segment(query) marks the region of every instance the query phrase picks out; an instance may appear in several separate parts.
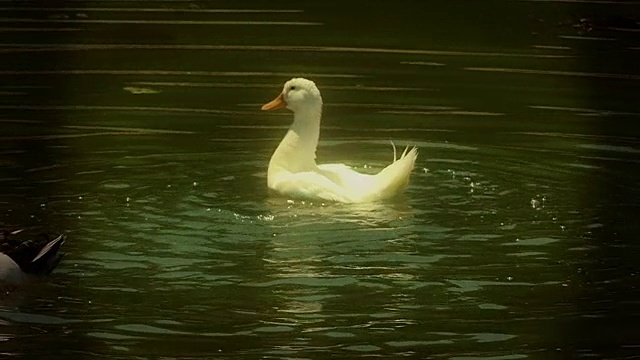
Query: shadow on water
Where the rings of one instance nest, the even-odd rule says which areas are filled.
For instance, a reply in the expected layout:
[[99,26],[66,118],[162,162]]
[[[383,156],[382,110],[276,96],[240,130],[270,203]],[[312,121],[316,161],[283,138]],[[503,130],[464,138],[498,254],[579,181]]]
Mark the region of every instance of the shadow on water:
[[[49,209],[49,205],[56,196],[65,192],[69,177],[73,175],[69,145],[54,136],[65,122],[65,112],[53,109],[41,110],[42,105],[67,103],[75,85],[66,78],[56,77],[44,80],[36,74],[19,78],[5,78],[0,86],[3,106],[0,110],[0,149],[3,161],[0,171],[0,183],[2,187],[2,217],[0,227],[12,229],[24,227],[52,233],[67,232],[70,236],[62,251],[73,251],[75,240],[71,224],[66,217]],[[70,279],[63,274],[55,273],[53,282],[37,279],[18,289],[11,289],[2,295],[0,310],[1,353],[5,355],[54,358],[66,358],[70,348],[80,357],[90,349],[95,350],[100,346],[87,339],[78,332],[89,320],[74,311],[86,303],[76,279]],[[3,22],[1,33],[5,42],[66,43],[78,41],[78,32],[68,30],[64,24],[38,24],[23,27]],[[2,49],[1,71],[27,70],[36,63],[40,68],[54,69],[64,67],[75,60],[66,53],[52,53],[45,57],[36,53],[16,59],[7,49]],[[21,17],[19,7],[0,10],[7,19]],[[28,348],[22,347],[16,339],[37,338],[37,343]],[[0,6],[12,5],[4,1]]]
[[[634,224],[640,218],[639,195],[637,176],[619,177],[613,182],[595,173],[589,180],[590,190],[583,200],[585,207],[594,209],[594,228],[585,229],[584,238],[593,245],[590,264],[582,269],[583,290],[576,302],[584,315],[575,328],[580,333],[579,343],[581,348],[593,347],[605,353],[617,348],[632,352],[640,339],[634,329],[640,318],[638,303],[640,296],[640,287],[632,284],[640,277],[638,229]],[[569,9],[581,30],[580,35],[585,37],[575,45],[585,53],[585,65],[589,72],[600,72],[606,68],[617,74],[631,74],[625,79],[591,78],[587,85],[589,89],[587,103],[599,112],[596,131],[603,137],[596,155],[600,159],[593,162],[610,174],[637,173],[639,168],[636,161],[627,162],[628,151],[637,152],[640,146],[640,131],[637,124],[640,113],[635,96],[640,93],[640,80],[637,65],[640,61],[640,51],[631,49],[640,43],[640,9],[638,5],[628,8],[624,5],[601,4]],[[575,117],[585,116],[576,112]],[[621,136],[627,140],[620,141]]]
[[[0,123],[3,129],[2,137],[23,133],[31,134],[18,141],[2,140],[2,151],[11,156],[5,158],[10,162],[2,167],[3,182],[10,183],[17,180],[21,187],[8,189],[4,191],[16,191],[11,196],[8,206],[10,218],[5,220],[5,225],[18,226],[42,225],[55,231],[66,229],[65,224],[56,224],[41,207],[51,195],[56,194],[56,188],[61,185],[48,174],[49,170],[65,166],[63,144],[38,138],[37,134],[53,131],[63,123],[63,114],[55,111],[43,112],[30,108],[41,104],[66,102],[66,92],[59,90],[71,85],[62,79],[43,84],[36,76],[19,79],[5,79],[0,89],[3,94],[3,104],[21,104],[25,110],[21,111],[2,109]],[[49,31],[35,27],[28,37],[31,41],[55,42],[66,42],[73,41],[74,35],[65,32]],[[2,70],[28,68],[30,63],[36,63],[38,57],[35,53],[32,58],[24,63],[16,61],[5,53],[3,57]],[[45,61],[50,68],[56,68],[70,60],[63,54],[53,54]],[[13,33],[5,29],[3,33],[17,39],[19,33]],[[9,18],[18,16],[19,12],[8,11]]]
[[[580,354],[591,348],[602,354],[637,354],[638,337],[633,330],[638,320],[638,302],[640,287],[630,284],[637,280],[640,270],[637,259],[640,254],[637,238],[638,228],[633,224],[640,215],[638,204],[639,192],[636,176],[618,176],[628,172],[637,173],[638,165],[635,154],[640,146],[640,132],[637,125],[639,113],[636,97],[640,90],[637,65],[640,60],[638,45],[640,38],[640,9],[637,2],[594,2],[556,3],[549,1],[547,6],[537,7],[535,21],[543,25],[537,28],[561,38],[567,49],[579,54],[573,75],[585,78],[577,83],[584,88],[584,108],[557,107],[546,113],[550,115],[566,112],[577,121],[592,124],[590,131],[598,136],[591,139],[589,165],[593,170],[584,180],[588,185],[580,200],[586,214],[592,218],[592,224],[582,228],[580,236],[591,246],[587,259],[576,259],[576,267],[579,274],[580,290],[576,293],[574,303],[582,316],[567,327],[568,337],[574,341],[563,345],[569,350]],[[556,30],[549,28],[548,23],[556,24]],[[603,174],[616,175],[614,180]]]

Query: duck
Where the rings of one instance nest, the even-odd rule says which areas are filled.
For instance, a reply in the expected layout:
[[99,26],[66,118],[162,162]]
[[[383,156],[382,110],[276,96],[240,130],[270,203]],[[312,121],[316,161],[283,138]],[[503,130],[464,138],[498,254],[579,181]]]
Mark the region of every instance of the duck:
[[262,111],[270,111],[285,108],[293,112],[293,121],[286,134],[273,153],[269,162],[267,173],[267,187],[277,193],[294,198],[345,203],[358,203],[377,202],[398,196],[407,188],[418,154],[417,147],[406,147],[398,158],[396,149],[392,142],[394,152],[393,161],[376,174],[361,174],[345,164],[316,164],[316,153],[319,140],[323,103],[321,93],[313,81],[303,78],[292,78],[284,84],[282,91],[276,98],[262,106]]
[[61,260],[63,254],[60,250],[65,238],[64,233],[54,237],[44,234],[34,235],[23,233],[24,229],[20,229],[13,231],[3,230],[0,234],[0,285],[19,286],[33,276],[44,275],[51,273]]

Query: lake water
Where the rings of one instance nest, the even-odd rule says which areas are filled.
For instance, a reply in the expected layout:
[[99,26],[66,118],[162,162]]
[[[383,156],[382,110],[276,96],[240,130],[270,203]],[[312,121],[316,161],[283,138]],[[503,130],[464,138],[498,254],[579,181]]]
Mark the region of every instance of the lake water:
[[[387,2],[277,2],[123,1],[68,1],[56,8],[30,3],[0,2],[0,128],[0,213],[3,227],[40,227],[67,234],[66,256],[50,278],[4,294],[0,309],[0,354],[17,358],[93,358],[346,359],[362,357],[460,359],[630,358],[640,356],[639,315],[639,157],[640,5],[636,2],[495,1],[391,4]],[[325,103],[318,162],[342,162],[366,172],[379,170],[392,160],[391,139],[398,145],[418,145],[420,153],[408,190],[402,197],[384,203],[351,205],[293,200],[266,191],[267,162],[292,119],[288,111],[260,112],[260,106],[278,95],[284,81],[298,75],[317,82]]]

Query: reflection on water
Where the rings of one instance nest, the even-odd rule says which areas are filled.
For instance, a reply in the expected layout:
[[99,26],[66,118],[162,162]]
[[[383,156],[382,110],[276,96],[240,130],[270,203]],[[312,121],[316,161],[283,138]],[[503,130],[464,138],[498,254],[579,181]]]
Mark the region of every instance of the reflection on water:
[[[638,54],[633,22],[627,21],[638,4],[597,2],[527,1],[497,4],[406,4],[400,7],[360,2],[345,4],[300,4],[294,8],[260,3],[234,4],[232,9],[209,3],[129,1],[102,7],[69,3],[65,9],[4,2],[2,27],[0,104],[0,212],[3,226],[45,226],[68,233],[65,258],[51,278],[5,294],[0,309],[2,353],[30,357],[190,357],[353,358],[362,356],[479,359],[629,357],[638,354],[634,329],[619,320],[637,313],[636,250],[638,181],[632,171],[640,146],[635,134]],[[289,113],[264,114],[258,109],[284,81],[293,76],[311,77],[321,86],[326,103],[318,159],[375,171],[392,159],[390,143],[419,146],[421,155],[405,195],[388,203],[340,204],[291,200],[267,192],[265,167],[291,119]]]

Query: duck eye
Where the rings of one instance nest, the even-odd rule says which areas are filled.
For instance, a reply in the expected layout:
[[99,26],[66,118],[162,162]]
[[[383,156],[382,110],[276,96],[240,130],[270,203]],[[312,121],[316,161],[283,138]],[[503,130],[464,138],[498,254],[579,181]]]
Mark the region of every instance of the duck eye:
[[290,90],[295,90],[296,88],[296,86],[290,86]]

